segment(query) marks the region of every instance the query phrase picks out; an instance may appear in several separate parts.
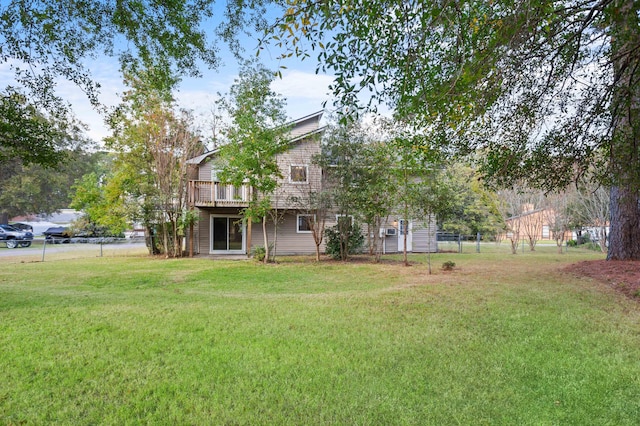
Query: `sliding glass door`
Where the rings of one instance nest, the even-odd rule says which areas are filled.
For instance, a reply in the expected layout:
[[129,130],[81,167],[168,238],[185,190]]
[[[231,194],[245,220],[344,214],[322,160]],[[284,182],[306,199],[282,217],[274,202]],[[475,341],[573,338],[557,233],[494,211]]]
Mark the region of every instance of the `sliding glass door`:
[[245,248],[245,233],[241,217],[237,216],[229,216],[211,215],[211,253],[215,253],[242,254],[246,253]]

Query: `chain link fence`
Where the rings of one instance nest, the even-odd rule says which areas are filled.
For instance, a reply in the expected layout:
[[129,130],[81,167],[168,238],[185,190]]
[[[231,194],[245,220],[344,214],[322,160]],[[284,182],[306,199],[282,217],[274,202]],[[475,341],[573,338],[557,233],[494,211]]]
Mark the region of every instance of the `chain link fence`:
[[149,253],[143,238],[123,238],[105,237],[103,238],[86,238],[34,239],[29,247],[7,248],[4,242],[0,242],[0,263],[8,263],[42,262],[71,259],[106,257],[141,256]]
[[[493,236],[484,236],[480,234],[472,235],[468,235],[442,232],[438,232],[437,237],[437,251],[441,253],[498,253],[513,254],[512,243],[509,239],[496,240]],[[534,246],[534,250],[532,250],[528,239],[521,237],[516,246],[516,253],[523,254],[540,251],[549,252],[564,253],[568,251],[588,249],[598,251],[597,245],[571,245],[567,241],[563,241],[560,249],[555,240],[545,239],[536,240]]]

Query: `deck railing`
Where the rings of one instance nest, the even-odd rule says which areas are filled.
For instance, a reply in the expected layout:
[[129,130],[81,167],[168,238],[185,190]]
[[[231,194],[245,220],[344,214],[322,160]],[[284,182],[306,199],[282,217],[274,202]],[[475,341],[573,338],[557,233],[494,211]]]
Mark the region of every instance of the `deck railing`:
[[189,181],[189,201],[192,205],[199,206],[228,206],[232,207],[239,206],[247,206],[250,199],[250,187],[247,185],[237,186],[209,181]]

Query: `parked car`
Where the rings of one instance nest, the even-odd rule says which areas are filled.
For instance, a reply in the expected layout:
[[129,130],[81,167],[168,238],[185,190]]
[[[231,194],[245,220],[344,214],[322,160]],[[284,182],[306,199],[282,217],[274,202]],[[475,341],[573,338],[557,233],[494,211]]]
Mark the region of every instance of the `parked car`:
[[24,223],[16,222],[9,225],[19,230],[23,231],[27,231],[33,233],[33,228],[31,225]]
[[46,240],[50,242],[57,243],[69,243],[71,240],[71,232],[67,227],[63,227],[59,226],[60,227],[51,227],[44,231],[43,234]]
[[33,238],[32,232],[20,230],[12,226],[8,225],[0,225],[0,241],[5,241],[7,248],[28,247],[31,245]]

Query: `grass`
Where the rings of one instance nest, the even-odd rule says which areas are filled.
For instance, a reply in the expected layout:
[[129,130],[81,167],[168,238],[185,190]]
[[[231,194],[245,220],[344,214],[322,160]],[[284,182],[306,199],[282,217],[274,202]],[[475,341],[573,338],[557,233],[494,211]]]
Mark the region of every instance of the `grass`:
[[[575,250],[559,257],[552,248],[541,248],[533,254],[509,256],[492,252],[432,255],[435,274],[427,275],[424,255],[411,257],[412,267],[401,267],[398,256],[385,257],[383,264],[324,262],[316,265],[307,258],[280,258],[280,264],[265,266],[251,262],[212,261],[207,259],[159,260],[142,257],[108,257],[5,265],[0,274],[0,424],[494,424],[591,424],[634,425],[640,417],[640,306],[601,285],[563,272],[561,267],[570,262],[603,257],[597,253]],[[439,268],[447,260],[457,264],[451,273]]]

